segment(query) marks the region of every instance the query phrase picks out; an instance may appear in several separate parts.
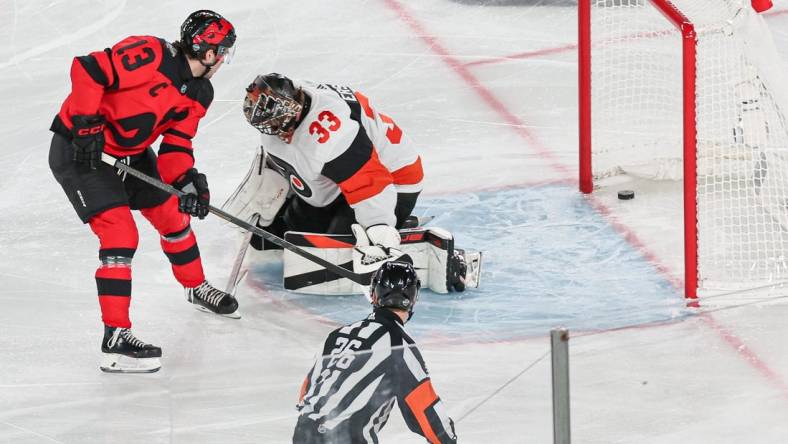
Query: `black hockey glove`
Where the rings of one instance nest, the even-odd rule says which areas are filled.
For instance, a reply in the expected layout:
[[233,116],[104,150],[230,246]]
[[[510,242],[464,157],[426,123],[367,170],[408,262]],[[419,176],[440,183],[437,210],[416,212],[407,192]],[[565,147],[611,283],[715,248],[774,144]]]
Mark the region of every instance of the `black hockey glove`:
[[200,173],[193,167],[173,183],[174,187],[184,192],[179,198],[179,211],[203,219],[209,214],[210,194],[207,181],[205,174]]
[[72,131],[73,138],[72,143],[74,150],[74,161],[83,164],[89,165],[91,169],[95,169],[100,161],[105,142],[103,131],[105,126],[105,120],[103,116],[99,115],[76,115],[72,117],[73,126]]

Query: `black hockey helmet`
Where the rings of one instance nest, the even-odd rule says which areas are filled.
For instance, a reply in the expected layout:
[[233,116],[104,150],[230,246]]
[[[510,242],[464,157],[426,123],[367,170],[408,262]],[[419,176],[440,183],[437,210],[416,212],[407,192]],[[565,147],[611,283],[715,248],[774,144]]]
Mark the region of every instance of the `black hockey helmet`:
[[258,75],[255,79],[246,89],[246,95],[243,107],[244,115],[250,124],[264,134],[281,136],[295,127],[296,119],[303,108],[303,93],[300,88],[296,88],[290,79],[278,73],[271,73],[263,75]]
[[384,263],[375,273],[371,281],[370,294],[373,306],[399,309],[408,311],[409,315],[408,320],[412,316],[414,307],[418,299],[421,283],[415,270],[410,263],[399,261],[390,261]]
[[186,53],[195,58],[201,59],[209,49],[213,49],[218,57],[223,57],[225,63],[229,63],[233,52],[233,48],[236,38],[235,28],[230,22],[214,11],[206,10],[198,10],[189,15],[181,27],[180,39],[181,46]]

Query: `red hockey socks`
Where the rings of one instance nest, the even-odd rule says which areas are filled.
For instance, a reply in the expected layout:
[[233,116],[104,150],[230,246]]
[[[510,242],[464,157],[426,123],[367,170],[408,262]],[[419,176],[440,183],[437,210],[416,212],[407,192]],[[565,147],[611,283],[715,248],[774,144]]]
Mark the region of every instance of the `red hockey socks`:
[[178,200],[174,195],[163,204],[156,207],[141,210],[143,216],[151,222],[161,236],[161,243],[162,249],[171,263],[174,276],[184,287],[193,288],[201,284],[205,279],[196,238],[189,225],[189,216],[178,211]]
[[128,206],[123,206],[107,210],[93,217],[89,222],[90,227],[98,237],[100,244],[99,257],[101,264],[95,274],[98,296],[104,324],[113,327],[131,328],[129,310],[131,295],[131,262],[137,247],[139,238],[137,229]]

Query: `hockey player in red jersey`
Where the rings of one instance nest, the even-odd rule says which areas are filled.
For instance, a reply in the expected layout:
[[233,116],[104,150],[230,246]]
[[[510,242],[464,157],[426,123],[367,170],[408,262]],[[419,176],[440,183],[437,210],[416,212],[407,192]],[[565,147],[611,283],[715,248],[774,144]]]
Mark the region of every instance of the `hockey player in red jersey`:
[[[98,238],[100,265],[95,275],[104,328],[102,370],[110,372],[150,372],[160,369],[161,349],[138,340],[130,331],[131,264],[138,242],[138,232],[130,210],[139,210],[159,233],[161,246],[171,265],[174,276],[185,288],[187,300],[197,308],[237,319],[237,302],[234,297],[211,286],[205,279],[195,236],[190,226],[190,215],[202,219],[207,215],[210,195],[206,176],[195,169],[192,142],[199,123],[213,100],[213,89],[209,79],[231,58],[236,37],[233,25],[214,11],[200,10],[191,14],[181,26],[180,41],[171,43],[153,36],[130,36],[110,48],[74,58],[71,68],[72,89],[50,127],[54,133],[49,154],[49,166],[83,223],[87,223]],[[185,193],[180,199],[160,191],[130,176],[121,175],[100,159],[106,153],[149,175],[171,184]],[[150,146],[162,135],[157,156]]]
[[[300,231],[347,234],[352,230],[358,241],[359,260],[354,262],[355,272],[375,271],[382,261],[397,257],[400,238],[397,228],[402,227],[415,205],[422,188],[423,171],[420,157],[407,136],[390,117],[379,112],[363,94],[348,87],[308,82],[296,82],[278,73],[258,76],[248,88],[244,104],[244,113],[248,122],[262,133],[262,145],[265,168],[260,173],[280,184],[261,191],[280,195],[279,190],[289,187],[292,197],[285,202],[275,217],[262,218],[260,225],[279,237],[286,231]],[[263,243],[259,237],[253,239],[253,246],[261,250]]]
[[377,443],[380,430],[384,427],[396,401],[408,427],[434,444],[457,443],[457,438],[452,421],[435,391],[422,356],[412,338],[405,332],[404,325],[411,317],[419,296],[420,284],[416,272],[410,263],[393,261],[384,263],[374,276],[369,290],[374,311],[366,319],[336,329],[327,337],[319,357],[303,382],[298,404],[300,413],[293,437],[293,444],[348,443]]

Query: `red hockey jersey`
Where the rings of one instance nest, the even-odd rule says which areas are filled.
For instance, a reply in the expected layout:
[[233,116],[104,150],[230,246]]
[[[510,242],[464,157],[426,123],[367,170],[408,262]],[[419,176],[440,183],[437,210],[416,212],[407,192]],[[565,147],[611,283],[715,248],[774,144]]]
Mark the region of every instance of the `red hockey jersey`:
[[163,181],[171,183],[194,165],[192,139],[195,135],[199,121],[206,113],[213,99],[213,90],[209,80],[193,77],[185,56],[168,42],[153,36],[131,36],[110,48],[74,58],[71,69],[72,91],[63,104],[52,125],[51,130],[70,138],[71,116],[101,114],[108,120],[105,131],[105,152],[120,157],[141,153],[160,136],[164,135],[159,150],[159,170]]

